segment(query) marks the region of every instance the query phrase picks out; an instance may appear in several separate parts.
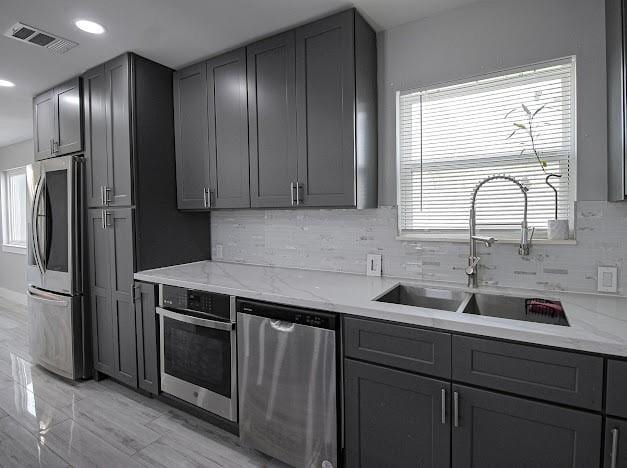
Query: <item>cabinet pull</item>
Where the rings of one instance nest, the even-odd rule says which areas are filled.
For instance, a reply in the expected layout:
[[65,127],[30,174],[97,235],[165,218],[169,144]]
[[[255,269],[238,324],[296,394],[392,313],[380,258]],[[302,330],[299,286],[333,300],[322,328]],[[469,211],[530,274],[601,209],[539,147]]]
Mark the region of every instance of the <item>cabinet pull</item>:
[[110,220],[111,212],[107,210],[103,210],[102,213],[102,219],[103,229],[106,229],[111,226]]
[[50,153],[52,156],[53,152],[53,141],[55,141],[51,138],[49,142],[49,147]]
[[[296,202],[295,199],[295,184],[296,183],[292,182],[290,184],[290,191],[291,201],[291,205],[294,206]],[[296,196],[297,198],[297,195]]]
[[100,189],[101,201],[101,205],[105,205],[104,187],[105,186],[101,186]]
[[610,458],[610,468],[617,468],[618,443],[619,435],[619,428],[615,428],[611,430],[612,438],[612,444]]
[[55,154],[59,152],[59,143],[57,141],[53,140],[53,144],[52,149]]
[[105,210],[101,210],[101,218],[102,228],[105,229],[106,229],[106,217]]
[[441,422],[442,424],[446,424],[446,389],[442,388],[444,389],[441,389]]
[[454,427],[459,427],[459,396],[458,392],[453,392],[453,409]]
[[110,196],[112,189],[109,187],[105,186],[103,191],[104,195],[104,205],[109,206],[111,202],[111,198]]
[[301,201],[300,198],[300,192],[301,184],[298,182],[297,181],[295,185],[296,195],[296,205],[299,206]]
[[205,187],[203,190],[203,204],[205,208],[210,208],[211,206],[210,197],[209,193],[210,194],[209,188]]
[[209,188],[207,188],[207,202],[208,208],[212,208],[212,193],[214,191]]

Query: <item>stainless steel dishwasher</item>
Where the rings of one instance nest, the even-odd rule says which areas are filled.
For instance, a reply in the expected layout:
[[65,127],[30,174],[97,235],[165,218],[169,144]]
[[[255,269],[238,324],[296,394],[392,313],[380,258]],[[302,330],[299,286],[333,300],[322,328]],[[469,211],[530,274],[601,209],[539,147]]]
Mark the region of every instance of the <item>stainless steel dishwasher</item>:
[[238,355],[240,435],[242,442],[295,467],[315,467],[330,468],[338,466],[338,442],[336,348],[336,335],[338,319],[332,314],[252,301],[237,301],[238,339]]

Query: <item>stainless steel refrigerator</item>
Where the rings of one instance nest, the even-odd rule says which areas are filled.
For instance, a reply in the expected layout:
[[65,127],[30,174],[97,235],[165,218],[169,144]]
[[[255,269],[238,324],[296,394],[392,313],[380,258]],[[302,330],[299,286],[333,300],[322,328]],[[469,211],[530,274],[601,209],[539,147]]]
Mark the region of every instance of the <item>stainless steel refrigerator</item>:
[[75,380],[89,377],[91,373],[91,361],[89,323],[85,307],[83,274],[84,270],[83,197],[84,161],[81,156],[65,156],[34,163],[27,168],[28,208],[30,216],[27,227],[29,236],[27,262],[28,306],[30,329],[30,355],[36,363],[61,376]]

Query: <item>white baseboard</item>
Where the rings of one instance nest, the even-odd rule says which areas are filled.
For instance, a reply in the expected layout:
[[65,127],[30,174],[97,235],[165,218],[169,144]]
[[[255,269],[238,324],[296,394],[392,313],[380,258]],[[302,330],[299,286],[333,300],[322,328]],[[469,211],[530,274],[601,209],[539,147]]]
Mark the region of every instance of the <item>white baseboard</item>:
[[25,293],[20,293],[15,291],[0,287],[0,296],[10,301],[26,306],[27,302],[27,298]]

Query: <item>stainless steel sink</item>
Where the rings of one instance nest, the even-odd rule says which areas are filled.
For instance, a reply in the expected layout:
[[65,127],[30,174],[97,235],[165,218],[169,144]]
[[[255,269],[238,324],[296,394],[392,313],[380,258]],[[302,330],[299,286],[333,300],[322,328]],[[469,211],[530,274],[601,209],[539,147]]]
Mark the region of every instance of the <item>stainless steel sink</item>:
[[434,288],[413,286],[400,284],[374,300],[375,301],[420,307],[454,312],[458,310],[464,300],[468,298],[468,294],[462,291]]
[[550,300],[535,298],[526,298],[505,296],[480,293],[474,293],[462,312],[469,314],[496,317],[528,322],[543,323],[565,326],[570,326],[565,314],[559,301]]

